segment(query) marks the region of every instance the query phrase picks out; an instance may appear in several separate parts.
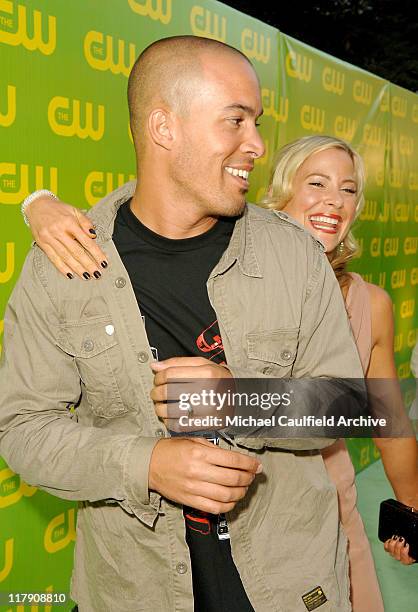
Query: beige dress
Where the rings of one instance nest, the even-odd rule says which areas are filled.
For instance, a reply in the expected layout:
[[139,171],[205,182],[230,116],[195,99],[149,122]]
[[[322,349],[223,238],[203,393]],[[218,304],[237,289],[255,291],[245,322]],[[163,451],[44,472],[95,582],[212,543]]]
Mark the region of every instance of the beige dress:
[[[341,439],[331,446],[323,450],[322,453],[329,476],[337,488],[341,523],[348,540],[348,548],[350,568],[351,598],[353,612],[384,612],[384,607],[370,546],[361,517],[356,506],[357,494],[355,484],[355,472],[345,442]],[[371,352],[371,309],[369,293],[366,284],[359,274],[350,274],[352,280],[346,298],[346,306],[364,372],[365,374],[369,364]]]

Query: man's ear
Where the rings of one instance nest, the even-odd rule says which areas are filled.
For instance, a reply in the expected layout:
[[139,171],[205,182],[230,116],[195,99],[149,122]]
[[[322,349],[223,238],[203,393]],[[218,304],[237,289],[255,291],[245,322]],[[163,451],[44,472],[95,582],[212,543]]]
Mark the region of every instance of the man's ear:
[[151,111],[148,120],[148,127],[151,138],[154,143],[168,150],[171,150],[174,140],[174,125],[173,116],[171,112],[161,108],[158,108]]

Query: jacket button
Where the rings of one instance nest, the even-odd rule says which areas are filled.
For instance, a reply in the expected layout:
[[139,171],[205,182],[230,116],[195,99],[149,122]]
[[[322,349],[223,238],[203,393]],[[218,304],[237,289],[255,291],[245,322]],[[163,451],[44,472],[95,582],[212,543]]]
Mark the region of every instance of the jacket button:
[[94,347],[94,343],[92,340],[88,339],[83,342],[83,346],[84,350],[88,352],[92,351]]
[[284,360],[288,360],[292,357],[292,353],[290,351],[286,350],[284,350],[283,352],[282,350],[280,357]]
[[183,562],[179,562],[176,566],[176,571],[180,574],[185,574],[187,571],[187,565]]
[[145,363],[148,361],[149,357],[147,353],[142,351],[137,354],[137,358],[140,363]]
[[163,429],[156,429],[158,430],[154,430],[156,431],[154,432],[157,437],[165,437],[165,433]]
[[115,286],[118,288],[123,288],[126,284],[126,282],[125,278],[121,277],[118,277],[115,281]]

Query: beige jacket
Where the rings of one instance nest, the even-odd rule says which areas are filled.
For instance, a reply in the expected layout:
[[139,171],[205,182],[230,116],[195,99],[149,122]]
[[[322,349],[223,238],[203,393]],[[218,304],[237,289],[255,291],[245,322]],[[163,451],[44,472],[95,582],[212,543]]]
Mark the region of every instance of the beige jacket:
[[[133,289],[111,237],[117,208],[133,194],[135,183],[129,183],[106,197],[89,213],[97,228],[98,241],[109,257],[110,267],[98,282],[70,281],[59,274],[36,245],[29,254],[5,313],[4,351],[0,374],[0,454],[28,482],[64,499],[79,500],[75,563],[71,592],[82,612],[193,611],[191,570],[181,506],[148,491],[148,468],[152,449],[159,438],[168,435],[155,413],[149,394],[152,387],[151,353]],[[227,362],[236,376],[318,377],[362,377],[361,367],[336,279],[318,243],[283,213],[275,213],[249,205],[236,225],[230,244],[207,281],[208,292],[219,321]],[[345,537],[340,529],[335,488],[328,480],[320,453],[310,450],[333,441],[239,440],[241,452],[256,452],[264,467],[245,497],[228,516],[233,557],[255,612],[307,612],[302,596],[320,586],[328,600],[318,608],[322,612],[350,611]],[[78,405],[75,417],[68,407]]]

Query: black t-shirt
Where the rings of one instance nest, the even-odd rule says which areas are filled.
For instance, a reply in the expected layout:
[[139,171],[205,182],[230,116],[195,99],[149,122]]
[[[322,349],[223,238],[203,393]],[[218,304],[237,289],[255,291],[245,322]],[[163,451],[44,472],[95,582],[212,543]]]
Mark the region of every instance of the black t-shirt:
[[[161,360],[177,356],[200,356],[221,363],[226,362],[216,316],[208,297],[206,282],[211,272],[228,246],[235,224],[235,218],[220,218],[210,230],[198,236],[179,240],[162,237],[144,226],[132,212],[129,200],[119,208],[115,221],[113,240],[130,278],[144,321],[149,342],[155,358]],[[217,517],[208,514],[208,529],[198,527],[202,524],[201,518],[195,521],[192,515],[200,513],[185,508],[186,538],[191,556],[195,612],[253,612],[233,561],[229,540],[219,540],[217,533]]]

